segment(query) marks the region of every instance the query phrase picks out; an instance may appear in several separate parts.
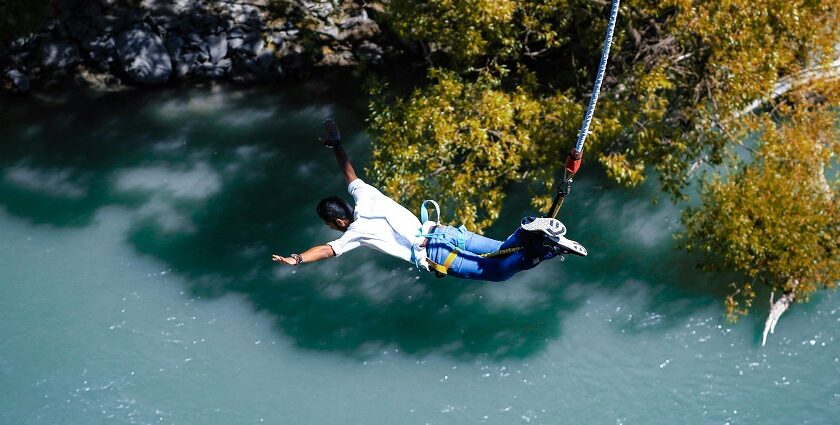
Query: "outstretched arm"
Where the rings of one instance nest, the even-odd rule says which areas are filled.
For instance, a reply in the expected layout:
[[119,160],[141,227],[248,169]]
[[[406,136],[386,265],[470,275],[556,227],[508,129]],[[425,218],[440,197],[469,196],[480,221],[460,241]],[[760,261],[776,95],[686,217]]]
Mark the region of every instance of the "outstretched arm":
[[334,153],[339,166],[342,171],[346,181],[348,184],[358,178],[350,161],[348,156],[343,148],[339,143],[334,149]]
[[316,246],[309,249],[300,254],[296,259],[296,254],[293,254],[288,257],[281,256],[276,254],[272,255],[272,261],[288,265],[298,265],[307,262],[313,262],[334,256],[335,256],[332,246],[324,244]]
[[333,149],[338,165],[342,172],[348,184],[358,178],[346,152],[340,142],[340,134],[337,125],[331,118],[324,119],[324,125],[326,136],[324,140],[325,145]]

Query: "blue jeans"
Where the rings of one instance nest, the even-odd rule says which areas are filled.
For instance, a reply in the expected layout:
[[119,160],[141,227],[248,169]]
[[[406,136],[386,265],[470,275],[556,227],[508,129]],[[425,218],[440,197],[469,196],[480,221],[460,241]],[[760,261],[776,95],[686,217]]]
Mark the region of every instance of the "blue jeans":
[[[518,228],[504,242],[492,239],[467,231],[462,233],[465,243],[464,249],[459,251],[456,258],[448,270],[448,275],[461,278],[490,281],[503,281],[508,279],[518,272],[533,268],[542,261],[552,258],[557,255],[549,248],[542,245],[542,235],[536,235]],[[427,248],[427,257],[438,264],[443,264],[447,257],[457,244],[460,229],[450,226],[442,226],[438,225],[431,233],[442,236],[429,238]],[[511,254],[501,256],[485,258],[478,255],[518,246],[525,248]]]

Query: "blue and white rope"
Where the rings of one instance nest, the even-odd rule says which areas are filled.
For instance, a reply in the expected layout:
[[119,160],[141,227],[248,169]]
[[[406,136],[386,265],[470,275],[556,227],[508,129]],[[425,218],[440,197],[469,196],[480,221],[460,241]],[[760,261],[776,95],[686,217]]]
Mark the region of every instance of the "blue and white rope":
[[620,0],[613,0],[608,28],[605,38],[604,46],[595,83],[588,107],[581,130],[579,132],[574,151],[579,154],[582,153],[584,143],[587,136],[594,111],[598,98],[607,63],[612,40],[619,7]]

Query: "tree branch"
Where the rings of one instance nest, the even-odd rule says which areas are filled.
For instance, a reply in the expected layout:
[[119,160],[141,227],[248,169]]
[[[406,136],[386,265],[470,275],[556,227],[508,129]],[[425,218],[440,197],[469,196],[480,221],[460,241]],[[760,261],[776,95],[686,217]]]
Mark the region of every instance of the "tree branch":
[[828,65],[809,68],[803,70],[796,74],[784,77],[778,80],[773,90],[767,98],[760,99],[756,99],[745,108],[734,115],[736,119],[752,112],[766,102],[773,100],[783,95],[794,88],[800,86],[816,81],[836,78],[840,78],[840,57]]

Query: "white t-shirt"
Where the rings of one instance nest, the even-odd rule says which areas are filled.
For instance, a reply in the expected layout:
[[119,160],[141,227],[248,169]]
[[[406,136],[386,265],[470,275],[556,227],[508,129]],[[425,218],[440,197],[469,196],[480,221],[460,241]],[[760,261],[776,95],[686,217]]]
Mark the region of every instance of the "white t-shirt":
[[370,247],[412,263],[412,250],[414,250],[415,256],[421,266],[426,267],[426,249],[418,246],[423,238],[417,236],[420,231],[421,224],[418,218],[408,210],[373,187],[367,184],[360,179],[356,179],[348,185],[348,192],[353,196],[355,204],[354,213],[354,220],[341,238],[327,243],[334,250],[336,257],[360,246]]

